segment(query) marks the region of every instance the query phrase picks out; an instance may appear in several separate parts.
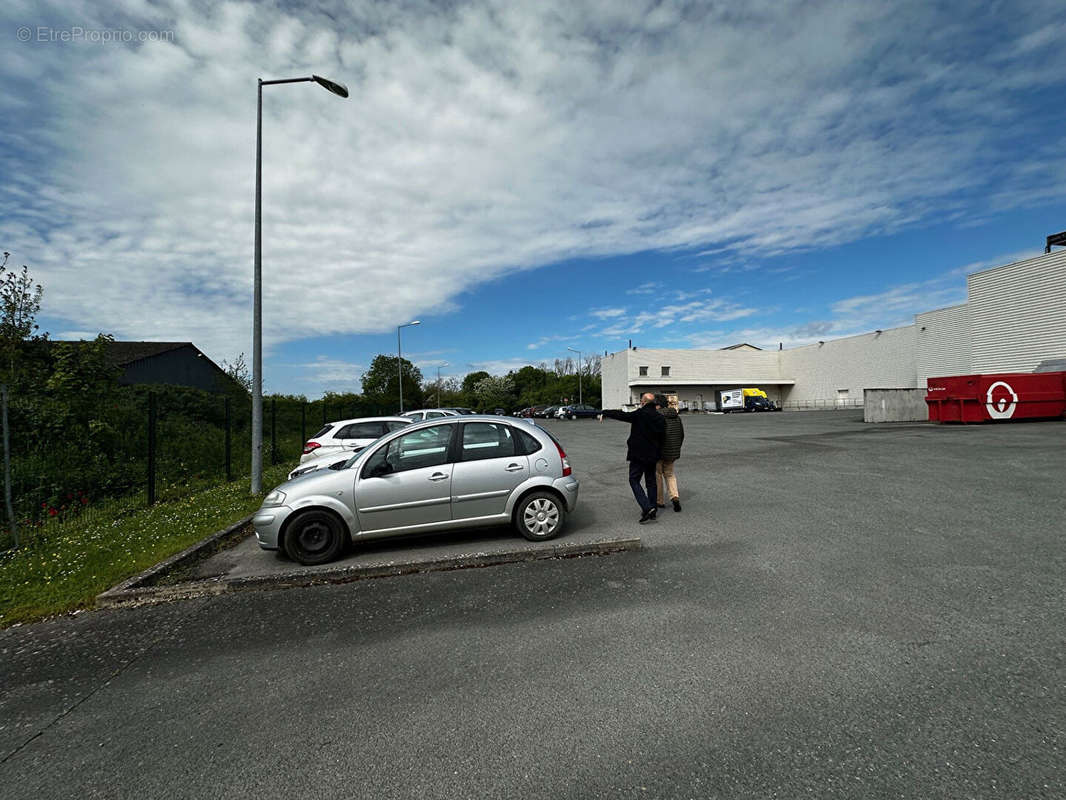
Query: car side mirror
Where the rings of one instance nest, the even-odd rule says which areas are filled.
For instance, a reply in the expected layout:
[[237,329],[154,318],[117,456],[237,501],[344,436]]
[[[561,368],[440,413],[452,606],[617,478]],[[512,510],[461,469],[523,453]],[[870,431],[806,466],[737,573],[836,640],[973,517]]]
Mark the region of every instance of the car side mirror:
[[382,477],[392,472],[393,470],[392,466],[387,462],[383,462],[376,465],[370,470],[369,475],[371,477]]

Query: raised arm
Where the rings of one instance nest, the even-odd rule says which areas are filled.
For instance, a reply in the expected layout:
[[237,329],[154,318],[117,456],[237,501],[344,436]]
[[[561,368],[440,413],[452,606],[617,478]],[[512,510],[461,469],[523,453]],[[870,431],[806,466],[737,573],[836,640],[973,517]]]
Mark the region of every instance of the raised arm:
[[626,422],[632,422],[637,413],[636,411],[632,412],[627,412],[619,410],[605,409],[601,413],[602,417],[614,419]]

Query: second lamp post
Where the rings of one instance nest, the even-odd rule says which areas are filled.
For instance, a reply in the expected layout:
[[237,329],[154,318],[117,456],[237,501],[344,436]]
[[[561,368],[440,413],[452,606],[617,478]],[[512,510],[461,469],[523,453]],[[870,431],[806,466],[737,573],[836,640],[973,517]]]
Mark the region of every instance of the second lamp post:
[[582,385],[582,351],[568,346],[567,349],[574,352],[578,353],[579,357],[577,368],[579,380],[579,404],[583,406]]
[[402,362],[401,331],[402,328],[421,324],[419,319],[411,322],[397,326],[398,367],[399,393],[399,413],[403,414],[402,371]]

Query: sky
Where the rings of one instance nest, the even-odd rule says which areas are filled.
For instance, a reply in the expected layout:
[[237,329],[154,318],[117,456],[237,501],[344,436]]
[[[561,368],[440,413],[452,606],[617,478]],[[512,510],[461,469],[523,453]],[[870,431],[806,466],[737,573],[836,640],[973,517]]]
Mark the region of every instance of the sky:
[[7,0],[0,8],[0,245],[46,289],[38,322],[55,339],[88,338],[104,331],[121,340],[191,341],[218,363],[251,356],[256,81],[320,74],[349,87],[348,100],[305,82],[263,88],[263,190],[264,390],[317,397],[326,391],[355,391],[375,354],[396,355],[396,325],[421,320],[403,331],[403,353],[429,378],[508,369],[627,347],[716,348],[742,342],[784,348],[911,323],[914,314],[966,301],[966,273],[1042,253],[1045,235],[1066,229],[1066,26],[1059,2],[624,2],[360,2],[292,3]]

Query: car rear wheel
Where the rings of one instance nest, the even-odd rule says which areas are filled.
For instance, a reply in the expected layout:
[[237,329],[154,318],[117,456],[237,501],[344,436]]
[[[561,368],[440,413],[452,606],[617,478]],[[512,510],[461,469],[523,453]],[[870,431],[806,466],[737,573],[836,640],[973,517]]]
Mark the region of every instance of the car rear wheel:
[[340,520],[330,512],[322,510],[312,510],[303,513],[291,522],[286,532],[284,543],[286,553],[294,560],[304,565],[317,565],[329,562],[339,557],[344,551],[347,535]]
[[524,538],[531,541],[542,541],[552,539],[561,532],[565,519],[565,510],[560,500],[553,494],[546,492],[535,492],[522,500],[515,515],[515,527]]

